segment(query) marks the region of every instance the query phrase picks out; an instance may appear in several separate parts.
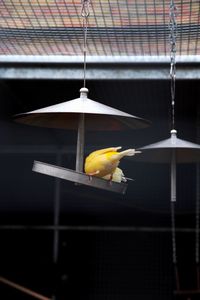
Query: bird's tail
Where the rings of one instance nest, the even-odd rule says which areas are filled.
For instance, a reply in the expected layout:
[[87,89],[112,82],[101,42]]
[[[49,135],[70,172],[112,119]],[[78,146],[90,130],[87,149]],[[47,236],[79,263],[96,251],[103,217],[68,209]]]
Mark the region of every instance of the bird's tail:
[[136,153],[140,153],[142,151],[137,151],[134,149],[128,149],[126,150],[125,150],[119,153],[118,156],[119,154],[119,159],[120,159],[125,156],[132,156],[136,154]]

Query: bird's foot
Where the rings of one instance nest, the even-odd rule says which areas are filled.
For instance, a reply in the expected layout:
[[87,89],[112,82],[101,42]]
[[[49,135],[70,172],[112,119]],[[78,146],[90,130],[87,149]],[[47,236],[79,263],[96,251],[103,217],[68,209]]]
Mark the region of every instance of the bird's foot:
[[92,181],[92,177],[98,174],[99,172],[99,170],[96,171],[92,173],[90,173],[86,174],[89,176],[89,181]]
[[113,175],[111,173],[110,177],[109,182],[108,180],[110,187],[112,184]]

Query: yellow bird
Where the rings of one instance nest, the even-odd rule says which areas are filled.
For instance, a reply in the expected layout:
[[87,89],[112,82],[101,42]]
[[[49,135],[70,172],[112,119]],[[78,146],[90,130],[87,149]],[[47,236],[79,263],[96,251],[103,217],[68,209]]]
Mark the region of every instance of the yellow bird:
[[85,173],[91,176],[103,177],[107,175],[110,175],[110,180],[112,180],[112,177],[114,172],[118,166],[121,159],[125,156],[132,156],[139,152],[140,151],[135,151],[135,149],[130,149],[120,152],[117,151],[122,148],[120,147],[109,147],[111,148],[107,148],[99,150],[93,152],[86,158],[85,163]]

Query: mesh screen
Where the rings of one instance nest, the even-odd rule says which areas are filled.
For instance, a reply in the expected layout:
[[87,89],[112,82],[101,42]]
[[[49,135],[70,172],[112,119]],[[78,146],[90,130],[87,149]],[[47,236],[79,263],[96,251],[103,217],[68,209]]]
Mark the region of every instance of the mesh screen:
[[68,282],[63,285],[63,290],[60,290],[62,297],[58,299],[65,300],[67,295],[70,298],[79,299],[100,300],[104,299],[115,300],[129,300],[133,299],[138,300],[152,299],[157,300],[161,299],[166,300],[172,299],[173,287],[173,272],[171,260],[171,240],[169,234],[149,233],[106,232],[90,233],[92,232],[73,232],[73,234],[63,233],[61,238],[64,243],[65,247],[61,246],[60,256],[62,272],[68,275]]
[[[81,0],[67,0],[63,1],[49,0],[6,0],[0,2],[0,55],[82,55],[83,38],[82,21],[80,16],[81,6]],[[91,0],[89,23],[88,42],[88,51],[89,55],[165,55],[169,53],[169,1],[151,0]],[[181,55],[198,55],[200,52],[199,26],[200,10],[200,4],[199,0],[177,0],[175,3],[177,7],[177,22],[178,26],[177,53]]]

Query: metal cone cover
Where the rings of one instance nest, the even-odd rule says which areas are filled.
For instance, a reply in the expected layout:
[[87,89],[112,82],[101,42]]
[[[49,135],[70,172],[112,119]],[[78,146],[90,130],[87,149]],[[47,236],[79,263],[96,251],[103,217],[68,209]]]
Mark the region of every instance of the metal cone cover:
[[171,136],[169,139],[163,140],[159,142],[151,144],[141,148],[142,154],[134,158],[138,161],[152,162],[159,163],[169,163],[171,162],[172,152],[175,152],[176,158],[176,162],[179,163],[187,163],[200,162],[200,145],[193,143],[177,138],[176,134],[176,130],[172,130],[171,132]]
[[81,114],[85,114],[85,121],[86,129],[93,130],[124,130],[128,127],[133,129],[142,128],[149,126],[150,122],[141,118],[137,117],[116,109],[105,105],[87,98],[88,91],[85,87],[80,90],[81,93],[80,98],[75,99],[54,105],[36,110],[20,114],[16,116],[15,120],[20,123],[37,126],[44,127],[56,128],[77,129],[79,116]]

